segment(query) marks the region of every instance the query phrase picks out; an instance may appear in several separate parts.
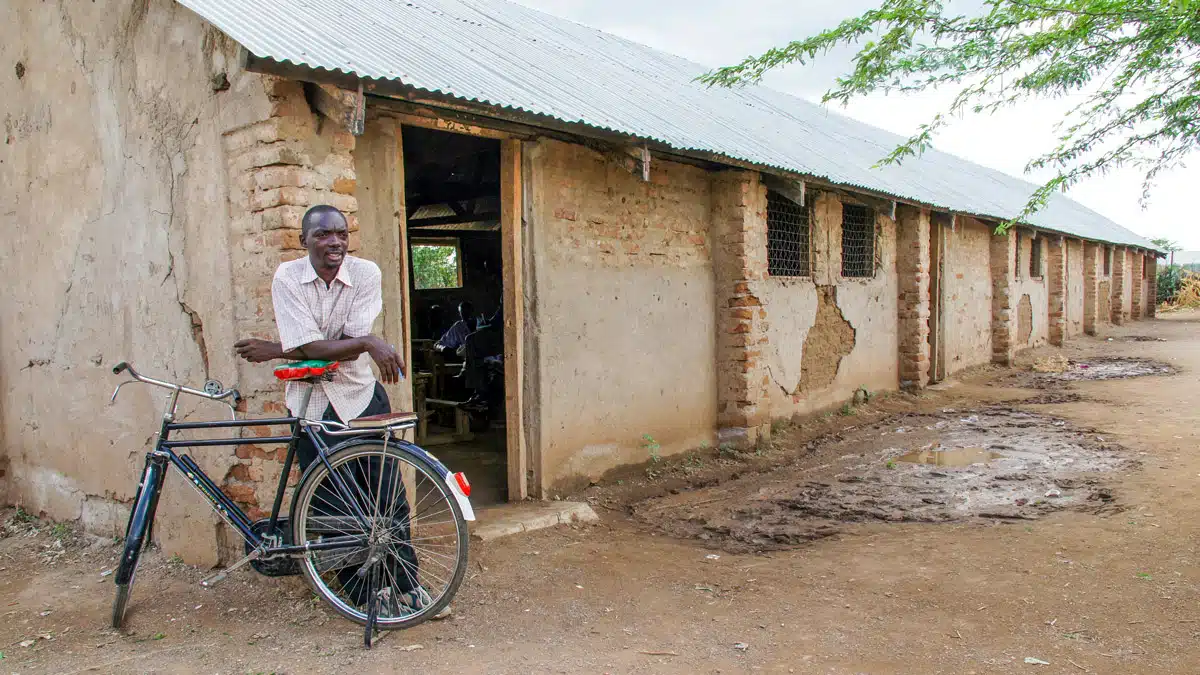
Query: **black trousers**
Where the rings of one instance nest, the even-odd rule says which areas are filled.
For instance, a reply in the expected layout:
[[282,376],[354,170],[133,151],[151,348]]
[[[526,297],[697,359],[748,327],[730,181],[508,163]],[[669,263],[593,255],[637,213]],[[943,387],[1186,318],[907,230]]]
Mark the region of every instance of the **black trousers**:
[[[348,483],[353,480],[362,488],[361,494],[352,484],[348,486],[355,496],[381,494],[387,503],[380,504],[380,512],[393,513],[392,528],[401,543],[396,548],[398,555],[387,557],[388,574],[382,574],[381,586],[393,586],[393,593],[407,593],[417,586],[417,559],[411,546],[410,509],[402,476],[395,475],[394,462],[387,462],[381,476],[380,460],[372,458],[365,461],[359,461],[352,470],[347,468],[338,473]],[[328,508],[328,515],[350,515],[353,509],[329,482],[324,482],[313,499],[314,508],[319,511]],[[339,570],[337,576],[352,601],[360,605],[366,602],[366,580],[356,576],[360,565],[350,565]],[[390,401],[382,385],[376,382],[371,401],[360,416],[364,417],[391,412]],[[307,435],[302,435],[297,445],[297,459],[302,472],[317,459],[317,449]],[[332,405],[328,405],[322,419],[342,422]],[[330,447],[344,439],[322,434],[322,440]],[[360,506],[368,516],[375,508],[375,504],[362,504],[360,499]]]

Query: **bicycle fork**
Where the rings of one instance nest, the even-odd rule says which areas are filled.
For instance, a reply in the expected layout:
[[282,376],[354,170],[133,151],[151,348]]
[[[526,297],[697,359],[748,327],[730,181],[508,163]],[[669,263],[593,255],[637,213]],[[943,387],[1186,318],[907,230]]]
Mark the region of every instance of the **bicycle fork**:
[[126,529],[126,544],[121,562],[116,573],[115,583],[122,586],[131,582],[140,552],[149,545],[151,530],[167,467],[167,459],[152,453],[147,453],[142,478],[135,494],[134,503]]

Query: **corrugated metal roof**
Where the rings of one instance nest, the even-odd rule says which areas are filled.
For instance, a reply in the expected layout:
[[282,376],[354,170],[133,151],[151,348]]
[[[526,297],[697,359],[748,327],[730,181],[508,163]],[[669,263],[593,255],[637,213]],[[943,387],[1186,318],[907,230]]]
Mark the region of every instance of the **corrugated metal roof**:
[[[897,166],[871,168],[902,140],[899,136],[844,117],[805,100],[760,86],[735,89],[708,88],[694,80],[708,69],[690,61],[504,0],[179,0],[259,57],[383,80],[395,80],[412,87],[489,106],[509,108],[661,142],[681,151],[705,152],[867,189],[961,213],[1007,219],[1020,211],[1034,188],[1033,184],[937,150]],[[1147,240],[1062,195],[1055,195],[1044,210],[1029,219],[1032,225],[1090,239],[1154,248]]]

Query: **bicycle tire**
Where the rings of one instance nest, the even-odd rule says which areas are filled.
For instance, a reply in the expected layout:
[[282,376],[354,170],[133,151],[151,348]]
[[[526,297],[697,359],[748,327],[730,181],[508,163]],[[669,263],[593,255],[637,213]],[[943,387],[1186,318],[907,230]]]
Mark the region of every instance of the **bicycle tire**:
[[123,624],[130,596],[141,554],[148,544],[146,536],[152,525],[166,469],[166,465],[160,465],[148,461],[130,513],[121,559],[114,573],[114,581],[117,589],[112,608],[111,624],[114,629],[121,631]]
[[[411,482],[389,480],[393,499],[398,485],[403,485],[407,509],[428,505],[433,519],[448,511],[452,519],[423,521],[422,512],[415,515],[409,509],[406,523],[396,524],[398,498],[390,508],[358,487],[353,498],[368,502],[372,499],[390,512],[382,518],[373,510],[372,522],[386,522],[388,531],[383,537],[393,537],[396,529],[407,529],[407,542],[397,546],[379,545],[385,550],[382,569],[402,571],[408,577],[405,581],[397,574],[390,576],[392,582],[416,582],[417,586],[410,591],[424,598],[419,609],[403,611],[398,606],[386,608],[377,619],[377,627],[383,631],[413,627],[436,615],[449,604],[462,582],[468,563],[468,530],[461,508],[435,467],[416,453],[396,443],[389,444],[383,453],[384,441],[372,439],[352,439],[333,448],[328,457],[329,464],[343,479],[366,466],[368,491],[373,478],[382,483],[388,466],[399,468],[406,464],[415,471]],[[351,511],[348,504],[330,504],[318,490],[335,484],[324,462],[316,461],[309,466],[294,494],[290,513],[294,542],[301,544],[312,541],[317,531],[328,532],[330,519],[338,522],[339,534],[363,535],[366,531],[345,514]],[[312,551],[299,559],[301,572],[312,591],[343,617],[361,625],[367,622],[367,608],[351,603],[355,579],[333,578],[353,571],[358,555],[365,560],[369,555],[366,549],[356,549],[349,553],[322,554]],[[425,585],[427,576],[442,584],[435,597]],[[369,469],[371,459],[380,459],[380,469],[373,477]],[[405,562],[403,550],[411,551],[413,563]],[[410,503],[406,495],[410,489],[416,493]],[[399,567],[387,566],[392,559],[399,561]],[[452,553],[442,549],[434,550],[433,546],[447,546]],[[445,563],[453,555],[453,566]],[[318,570],[318,565],[327,566],[325,571]],[[432,495],[435,503],[426,505]]]

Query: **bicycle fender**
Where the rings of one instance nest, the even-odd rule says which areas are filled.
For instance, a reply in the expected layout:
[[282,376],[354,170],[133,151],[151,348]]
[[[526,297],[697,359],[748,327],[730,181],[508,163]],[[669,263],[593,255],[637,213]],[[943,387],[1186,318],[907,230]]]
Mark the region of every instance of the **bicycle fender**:
[[473,509],[467,496],[463,492],[452,472],[433,455],[421,447],[404,441],[404,447],[410,451],[418,454],[430,464],[439,474],[459,505],[465,520],[470,521],[476,521]]

